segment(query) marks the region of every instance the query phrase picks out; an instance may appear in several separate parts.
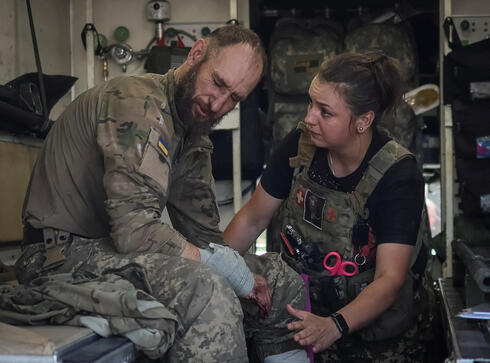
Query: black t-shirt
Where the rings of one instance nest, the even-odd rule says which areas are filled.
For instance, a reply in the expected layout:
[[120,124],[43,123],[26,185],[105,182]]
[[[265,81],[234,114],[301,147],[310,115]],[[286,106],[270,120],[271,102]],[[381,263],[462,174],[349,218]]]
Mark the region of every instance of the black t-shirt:
[[[369,221],[378,244],[383,243],[397,243],[415,245],[424,199],[424,182],[414,157],[402,159],[388,170],[379,182],[366,203],[369,210]],[[328,150],[323,148],[317,148],[308,175],[310,179],[321,185],[348,193],[353,191],[360,180],[368,165],[368,161],[391,139],[385,135],[374,131],[371,143],[362,162],[356,171],[344,177],[338,178],[333,175],[327,161]],[[298,142],[300,134],[300,130],[293,130],[284,139],[275,151],[261,178],[261,184],[265,191],[272,196],[279,199],[286,199],[289,195],[291,187],[294,169],[289,166],[289,158],[297,154]]]

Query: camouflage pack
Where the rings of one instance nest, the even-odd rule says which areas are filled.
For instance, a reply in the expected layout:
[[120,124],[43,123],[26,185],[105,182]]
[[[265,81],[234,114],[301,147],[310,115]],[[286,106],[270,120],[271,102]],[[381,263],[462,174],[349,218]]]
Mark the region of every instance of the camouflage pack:
[[342,42],[343,34],[342,27],[337,23],[324,19],[315,19],[309,20],[289,18],[282,18],[277,21],[271,37],[269,52],[270,61],[267,79],[269,96],[269,106],[267,118],[267,123],[272,129],[273,144],[275,144],[285,136],[288,132],[296,127],[298,121],[303,119],[307,112],[308,99],[307,95],[310,83],[323,61],[340,53],[343,47]]

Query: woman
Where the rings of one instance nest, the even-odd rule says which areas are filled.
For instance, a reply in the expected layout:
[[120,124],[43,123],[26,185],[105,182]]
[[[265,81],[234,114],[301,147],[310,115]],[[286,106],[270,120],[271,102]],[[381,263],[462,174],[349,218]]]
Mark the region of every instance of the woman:
[[[244,254],[251,244],[268,225],[277,210],[280,228],[274,235],[276,239],[282,231],[284,259],[298,272],[309,275],[312,313],[287,307],[288,311],[299,320],[288,325],[289,330],[296,330],[295,341],[304,346],[312,345],[314,352],[322,352],[322,359],[343,360],[379,360],[403,361],[419,359],[422,352],[417,345],[417,302],[421,289],[420,278],[425,267],[422,243],[418,232],[423,208],[424,184],[414,156],[387,136],[376,131],[376,125],[383,113],[395,109],[401,98],[401,76],[395,61],[377,50],[363,54],[342,54],[322,64],[309,89],[310,102],[306,119],[279,144],[250,201],[243,207],[227,227],[224,236],[228,244]],[[347,276],[334,268],[337,261],[344,263]],[[331,252],[339,253],[339,258],[325,256]]]

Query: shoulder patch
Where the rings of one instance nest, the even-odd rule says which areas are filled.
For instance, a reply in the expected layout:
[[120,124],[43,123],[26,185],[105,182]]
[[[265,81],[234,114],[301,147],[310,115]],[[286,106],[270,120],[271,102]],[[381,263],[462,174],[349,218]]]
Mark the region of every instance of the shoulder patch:
[[161,136],[160,136],[157,143],[158,148],[167,156],[168,156],[168,148],[165,142]]

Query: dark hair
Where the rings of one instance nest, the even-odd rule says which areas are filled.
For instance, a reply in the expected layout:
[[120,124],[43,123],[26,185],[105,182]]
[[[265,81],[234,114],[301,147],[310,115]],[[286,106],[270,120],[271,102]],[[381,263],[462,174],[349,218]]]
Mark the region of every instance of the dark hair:
[[395,112],[401,100],[402,79],[398,61],[385,55],[382,51],[374,50],[363,53],[343,53],[321,64],[318,77],[321,82],[334,83],[336,90],[342,97],[354,116],[359,116],[372,110],[375,114],[374,126],[385,112],[391,110]]
[[221,48],[238,44],[248,44],[252,49],[260,58],[262,62],[263,70],[266,68],[267,60],[263,45],[260,39],[256,33],[239,25],[226,25],[216,29],[207,36],[205,38],[209,39],[209,43],[208,54]]

